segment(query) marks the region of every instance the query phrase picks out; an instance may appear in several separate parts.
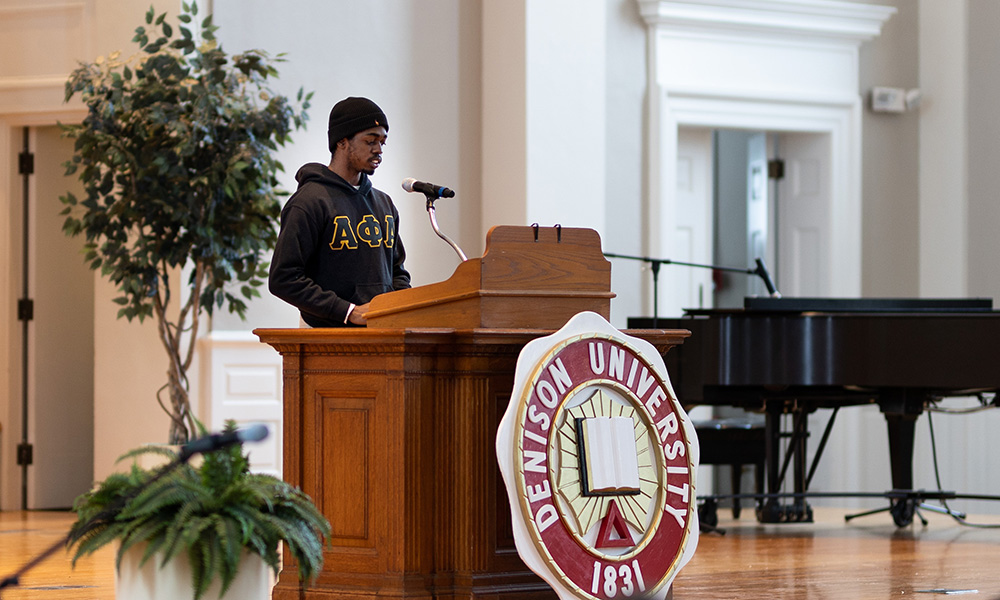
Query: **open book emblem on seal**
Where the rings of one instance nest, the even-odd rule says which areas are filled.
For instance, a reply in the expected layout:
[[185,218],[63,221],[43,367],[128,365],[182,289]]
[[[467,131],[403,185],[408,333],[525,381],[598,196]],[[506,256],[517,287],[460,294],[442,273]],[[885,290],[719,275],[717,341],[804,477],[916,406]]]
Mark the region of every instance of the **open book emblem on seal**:
[[575,315],[560,332],[527,344],[518,360],[512,397],[497,434],[497,454],[510,499],[515,541],[523,561],[555,589],[561,599],[664,598],[675,575],[694,553],[699,533],[695,505],[695,475],[699,459],[696,433],[673,393],[662,359],[650,343],[623,334],[594,312]]

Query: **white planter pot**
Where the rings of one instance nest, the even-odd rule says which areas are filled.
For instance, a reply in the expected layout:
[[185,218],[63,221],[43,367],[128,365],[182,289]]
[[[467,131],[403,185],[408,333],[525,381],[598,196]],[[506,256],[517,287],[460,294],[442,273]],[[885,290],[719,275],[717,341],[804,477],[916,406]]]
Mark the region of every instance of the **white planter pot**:
[[[191,569],[186,556],[173,559],[167,565],[160,567],[160,561],[156,555],[139,568],[143,550],[133,546],[123,557],[115,579],[115,597],[119,600],[186,600],[194,598]],[[235,579],[223,598],[229,600],[269,600],[275,580],[272,572],[258,555],[246,552],[242,559]],[[217,600],[220,596],[221,580],[216,578],[203,596],[202,600]]]

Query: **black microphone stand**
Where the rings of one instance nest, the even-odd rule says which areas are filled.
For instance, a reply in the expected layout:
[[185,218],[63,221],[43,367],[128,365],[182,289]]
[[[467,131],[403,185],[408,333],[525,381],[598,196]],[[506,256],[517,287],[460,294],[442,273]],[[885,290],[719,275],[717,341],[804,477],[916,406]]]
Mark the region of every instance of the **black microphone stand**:
[[781,297],[773,282],[762,259],[755,258],[756,267],[751,269],[736,268],[663,259],[619,254],[605,252],[604,256],[612,258],[618,258],[641,261],[649,264],[653,278],[654,307],[653,324],[654,328],[658,327],[658,278],[660,266],[666,264],[672,264],[684,266],[742,273],[760,276],[771,297]]
[[[156,474],[131,494],[119,498],[108,507],[85,522],[84,529],[97,522],[112,519],[124,506],[127,502],[134,498],[155,483],[189,461],[192,456],[200,452],[190,450],[191,443],[179,450],[178,457],[162,467]],[[22,576],[43,562],[53,554],[61,547],[65,547],[70,541],[72,537],[72,529],[68,533],[12,574],[0,580],[0,591],[5,588],[18,586]],[[215,445],[210,451],[220,449],[223,445]]]

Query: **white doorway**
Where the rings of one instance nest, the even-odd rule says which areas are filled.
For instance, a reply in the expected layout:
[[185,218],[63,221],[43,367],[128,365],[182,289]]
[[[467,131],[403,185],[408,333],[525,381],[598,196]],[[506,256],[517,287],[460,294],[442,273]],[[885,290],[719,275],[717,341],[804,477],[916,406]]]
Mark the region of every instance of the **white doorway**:
[[[714,130],[713,135],[713,155],[716,192],[712,201],[715,206],[714,232],[713,237],[714,264],[729,268],[753,269],[756,259],[762,260],[766,266],[773,269],[775,244],[773,234],[774,228],[776,195],[769,190],[768,181],[768,149],[768,134],[760,131]],[[749,274],[716,269],[713,273],[713,308],[741,308],[745,297],[755,295],[768,295],[761,278]]]
[[[676,205],[671,212],[676,225],[667,241],[669,249],[662,257],[671,260],[736,269],[754,269],[757,257],[763,260],[778,289],[785,296],[823,296],[829,294],[828,278],[821,276],[833,262],[831,235],[830,134],[823,132],[776,132],[698,127],[677,128]],[[768,294],[762,279],[751,274],[667,264],[661,273],[660,315],[677,316],[689,308],[740,308],[745,297]]]
[[835,262],[832,253],[832,230],[833,197],[830,174],[832,160],[829,136],[799,133],[780,136],[778,144],[784,165],[784,175],[777,183],[777,205],[779,209],[777,224],[778,253],[777,278],[784,282],[780,288],[785,296],[806,297],[824,297],[832,294],[831,280],[821,274],[834,270]]
[[[690,128],[779,132],[790,139],[780,150],[803,155],[803,161],[794,163],[787,156],[785,184],[779,185],[778,197],[811,196],[807,222],[795,222],[796,214],[778,215],[776,240],[801,245],[802,255],[790,263],[778,247],[776,271],[786,293],[859,297],[861,289],[861,98],[858,91],[858,58],[860,45],[876,36],[895,8],[864,3],[840,2],[819,8],[813,2],[778,0],[720,0],[693,3],[674,0],[636,0],[649,29],[648,81],[649,165],[645,214],[651,223],[644,250],[648,256],[669,257],[683,205],[678,195],[680,130]],[[646,314],[675,315],[680,307],[661,295],[659,307],[643,306]],[[784,190],[791,185],[807,186]]]
[[[695,128],[680,128],[677,135],[677,201],[673,234],[668,241],[669,251],[653,257],[698,264],[712,264],[714,206],[711,200],[714,194],[713,153],[713,138],[711,129]],[[664,316],[677,316],[681,308],[707,308],[712,306],[712,275],[709,270],[675,265],[664,265],[655,284],[660,306],[667,308],[658,314]]]
[[[858,115],[861,109],[860,100],[829,106],[811,106],[787,102],[735,101],[663,93],[656,109],[659,123],[654,143],[658,169],[652,172],[650,188],[654,192],[647,210],[654,223],[648,241],[648,255],[671,258],[674,238],[692,235],[675,231],[679,223],[677,216],[688,201],[677,193],[683,161],[679,153],[680,133],[689,129],[757,131],[776,136],[778,149],[785,162],[785,177],[768,190],[774,194],[777,211],[773,228],[774,260],[769,269],[783,295],[859,297],[861,281],[861,213]],[[676,316],[694,304],[670,304],[667,296],[661,294],[658,315]],[[807,206],[797,211],[779,208],[794,198],[808,199]]]
[[[8,395],[5,414],[18,414],[18,423],[6,423],[4,435],[26,449],[2,455],[4,463],[20,462],[15,470],[5,463],[3,474],[18,473],[20,505],[2,507],[37,509],[70,508],[75,497],[89,489],[93,481],[94,300],[94,274],[83,261],[81,238],[69,238],[63,234],[60,196],[72,189],[80,197],[82,189],[76,180],[65,176],[63,164],[72,154],[73,142],[62,138],[57,126],[28,128],[28,148],[33,157],[33,171],[27,182],[27,230],[23,227],[25,212],[21,192],[8,209],[12,247],[15,252],[9,286],[22,300],[26,262],[27,268],[27,295],[31,308],[26,340],[21,337],[22,320],[11,340],[18,350],[9,353],[9,372],[27,387],[18,386],[22,393]],[[15,171],[10,180],[23,181],[23,176]],[[18,143],[17,154],[23,152],[23,144]]]

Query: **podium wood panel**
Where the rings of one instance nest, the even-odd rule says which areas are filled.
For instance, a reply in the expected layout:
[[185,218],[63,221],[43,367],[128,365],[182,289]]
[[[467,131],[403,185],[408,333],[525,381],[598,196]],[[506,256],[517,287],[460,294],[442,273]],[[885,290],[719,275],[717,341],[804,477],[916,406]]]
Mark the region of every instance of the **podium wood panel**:
[[[496,429],[509,401],[518,354],[528,341],[552,332],[547,330],[481,329],[257,329],[255,334],[282,353],[284,392],[284,478],[310,495],[330,521],[334,531],[321,576],[311,585],[299,582],[289,553],[273,595],[276,600],[423,599],[555,600],[556,594],[523,564],[514,546],[508,502],[495,456]],[[682,341],[687,331],[648,330],[628,333],[647,339],[662,352]]]

